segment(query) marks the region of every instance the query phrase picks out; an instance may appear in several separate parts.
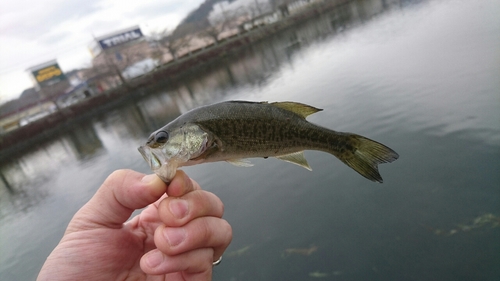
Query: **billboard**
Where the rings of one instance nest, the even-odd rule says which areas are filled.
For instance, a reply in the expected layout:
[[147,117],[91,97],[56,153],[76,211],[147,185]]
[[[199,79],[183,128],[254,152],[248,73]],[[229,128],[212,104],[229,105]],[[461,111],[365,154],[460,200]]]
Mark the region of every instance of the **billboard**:
[[58,82],[66,79],[65,75],[64,74],[56,61],[53,64],[45,66],[45,67],[37,69],[32,69],[32,74],[36,81],[40,86],[45,86],[54,84]]
[[136,28],[112,35],[99,40],[98,41],[99,44],[102,49],[103,50],[117,46],[140,38],[144,36],[143,35],[140,29],[141,28],[136,27]]

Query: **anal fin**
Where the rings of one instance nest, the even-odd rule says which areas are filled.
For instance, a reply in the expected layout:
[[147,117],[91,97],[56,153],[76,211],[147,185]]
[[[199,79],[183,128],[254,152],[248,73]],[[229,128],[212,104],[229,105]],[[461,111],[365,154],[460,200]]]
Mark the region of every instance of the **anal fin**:
[[225,161],[233,165],[241,167],[251,167],[254,165],[247,159],[229,159]]
[[310,171],[312,171],[312,170],[304,156],[304,152],[302,151],[301,151],[293,153],[279,156],[276,156],[276,159],[277,158],[284,161],[298,165]]

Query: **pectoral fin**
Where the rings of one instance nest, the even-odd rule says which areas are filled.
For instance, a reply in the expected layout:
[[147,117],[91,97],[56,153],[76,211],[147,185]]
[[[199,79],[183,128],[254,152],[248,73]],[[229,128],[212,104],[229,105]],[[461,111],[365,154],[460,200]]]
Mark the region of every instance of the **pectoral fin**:
[[301,151],[293,153],[279,156],[277,156],[275,157],[279,159],[288,162],[298,165],[311,171],[313,171],[312,170],[304,156],[304,152],[302,151]]
[[233,165],[241,167],[251,167],[254,165],[247,159],[230,159],[225,161]]

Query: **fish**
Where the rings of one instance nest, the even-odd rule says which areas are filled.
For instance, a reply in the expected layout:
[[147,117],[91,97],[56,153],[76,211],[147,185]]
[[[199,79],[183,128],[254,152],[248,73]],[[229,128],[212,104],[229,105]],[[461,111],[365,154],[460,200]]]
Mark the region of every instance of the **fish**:
[[334,131],[307,121],[305,117],[323,110],[306,104],[290,101],[276,102],[226,101],[192,109],[151,134],[144,145],[137,148],[152,170],[167,184],[171,181],[179,167],[219,161],[225,161],[232,164],[245,167],[252,166],[248,158],[264,158],[273,157],[312,170],[304,156],[304,150],[315,150],[330,153],[362,176],[372,181],[383,183],[377,164],[392,162],[400,157],[397,153],[385,145],[357,134]]

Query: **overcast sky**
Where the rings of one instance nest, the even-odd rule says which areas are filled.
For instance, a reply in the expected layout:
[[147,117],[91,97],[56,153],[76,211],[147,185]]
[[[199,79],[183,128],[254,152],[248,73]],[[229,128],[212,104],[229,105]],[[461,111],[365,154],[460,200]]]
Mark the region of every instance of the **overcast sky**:
[[38,1],[18,0],[0,0],[0,103],[17,97],[23,90],[32,86],[29,76],[25,70],[30,67],[56,58],[63,71],[69,71],[75,68],[90,66],[90,54],[87,48],[93,37],[102,35],[139,24],[144,33],[165,28],[173,28],[191,11],[199,6],[204,0],[137,0],[133,1],[105,0],[42,0]]

